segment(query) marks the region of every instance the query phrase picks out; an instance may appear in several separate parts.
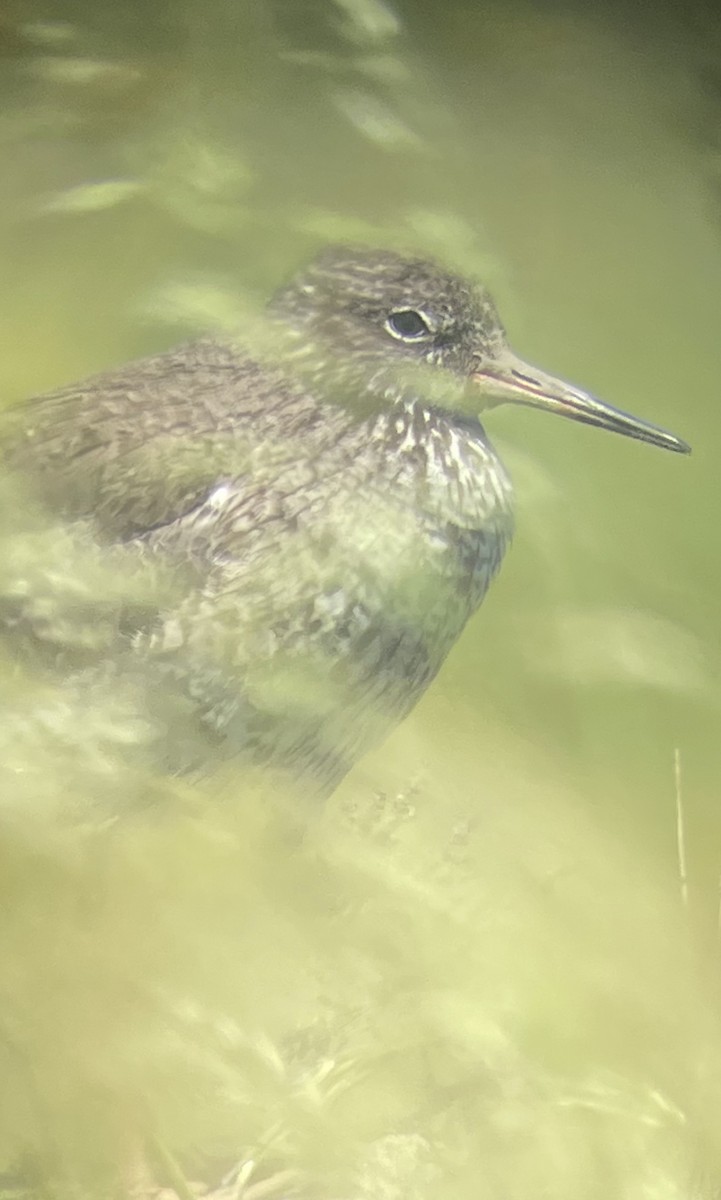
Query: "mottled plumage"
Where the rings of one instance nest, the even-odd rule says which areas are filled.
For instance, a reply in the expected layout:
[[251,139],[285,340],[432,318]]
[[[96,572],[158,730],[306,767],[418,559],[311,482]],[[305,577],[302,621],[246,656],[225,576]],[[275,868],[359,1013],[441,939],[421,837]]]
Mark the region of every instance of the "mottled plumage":
[[[207,740],[202,756],[229,755],[287,768],[327,792],[362,753],[409,711],[434,676],[495,575],[512,534],[510,482],[477,417],[481,408],[507,399],[549,408],[677,450],[687,449],[677,438],[615,411],[513,357],[487,291],[430,263],[381,251],[330,248],[273,298],[264,324],[241,340],[208,337],[28,403],[17,409],[6,440],[7,463],[26,478],[48,508],[123,553],[172,568],[178,579],[176,599],[144,619],[126,622],[119,653],[145,675],[148,689],[176,693]],[[183,763],[174,751],[168,765],[175,769],[199,766],[197,745]]]

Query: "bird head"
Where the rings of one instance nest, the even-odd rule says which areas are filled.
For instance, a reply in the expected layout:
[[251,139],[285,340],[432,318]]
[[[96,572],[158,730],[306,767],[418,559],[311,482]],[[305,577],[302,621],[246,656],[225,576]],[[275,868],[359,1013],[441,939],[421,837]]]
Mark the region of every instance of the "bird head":
[[507,402],[539,408],[679,452],[688,452],[689,446],[673,434],[604,403],[584,391],[525,362],[511,350],[493,299],[483,286],[448,271],[433,262],[376,249],[336,246],[327,248],[273,297],[268,312],[282,322],[290,336],[290,354],[303,376],[339,396],[371,398],[377,402],[419,399],[472,417],[493,406]]

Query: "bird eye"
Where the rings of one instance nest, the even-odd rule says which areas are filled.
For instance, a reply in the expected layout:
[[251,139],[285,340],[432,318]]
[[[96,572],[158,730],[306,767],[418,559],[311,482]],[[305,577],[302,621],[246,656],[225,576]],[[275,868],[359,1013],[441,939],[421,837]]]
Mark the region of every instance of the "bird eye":
[[410,309],[396,311],[390,314],[386,321],[386,328],[394,336],[403,340],[414,341],[427,337],[431,332],[424,318],[417,311]]

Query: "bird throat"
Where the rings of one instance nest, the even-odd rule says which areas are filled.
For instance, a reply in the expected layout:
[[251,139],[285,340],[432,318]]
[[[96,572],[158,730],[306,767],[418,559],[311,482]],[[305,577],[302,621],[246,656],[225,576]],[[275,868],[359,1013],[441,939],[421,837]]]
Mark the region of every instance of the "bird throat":
[[504,545],[510,538],[512,530],[512,487],[510,479],[478,420],[418,402],[405,400],[378,416],[369,426],[370,439],[381,441],[393,465],[395,483],[415,484],[417,491],[416,501],[441,524],[471,531],[490,529],[503,536]]

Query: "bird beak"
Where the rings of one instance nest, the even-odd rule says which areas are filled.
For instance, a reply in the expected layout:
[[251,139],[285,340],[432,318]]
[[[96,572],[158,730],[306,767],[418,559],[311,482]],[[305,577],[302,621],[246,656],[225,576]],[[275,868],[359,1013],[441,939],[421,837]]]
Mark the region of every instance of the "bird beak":
[[604,403],[587,393],[526,363],[509,351],[502,358],[498,358],[472,373],[471,380],[498,403],[516,403],[547,410],[583,423],[599,427],[679,453],[690,453],[690,446],[672,433]]

